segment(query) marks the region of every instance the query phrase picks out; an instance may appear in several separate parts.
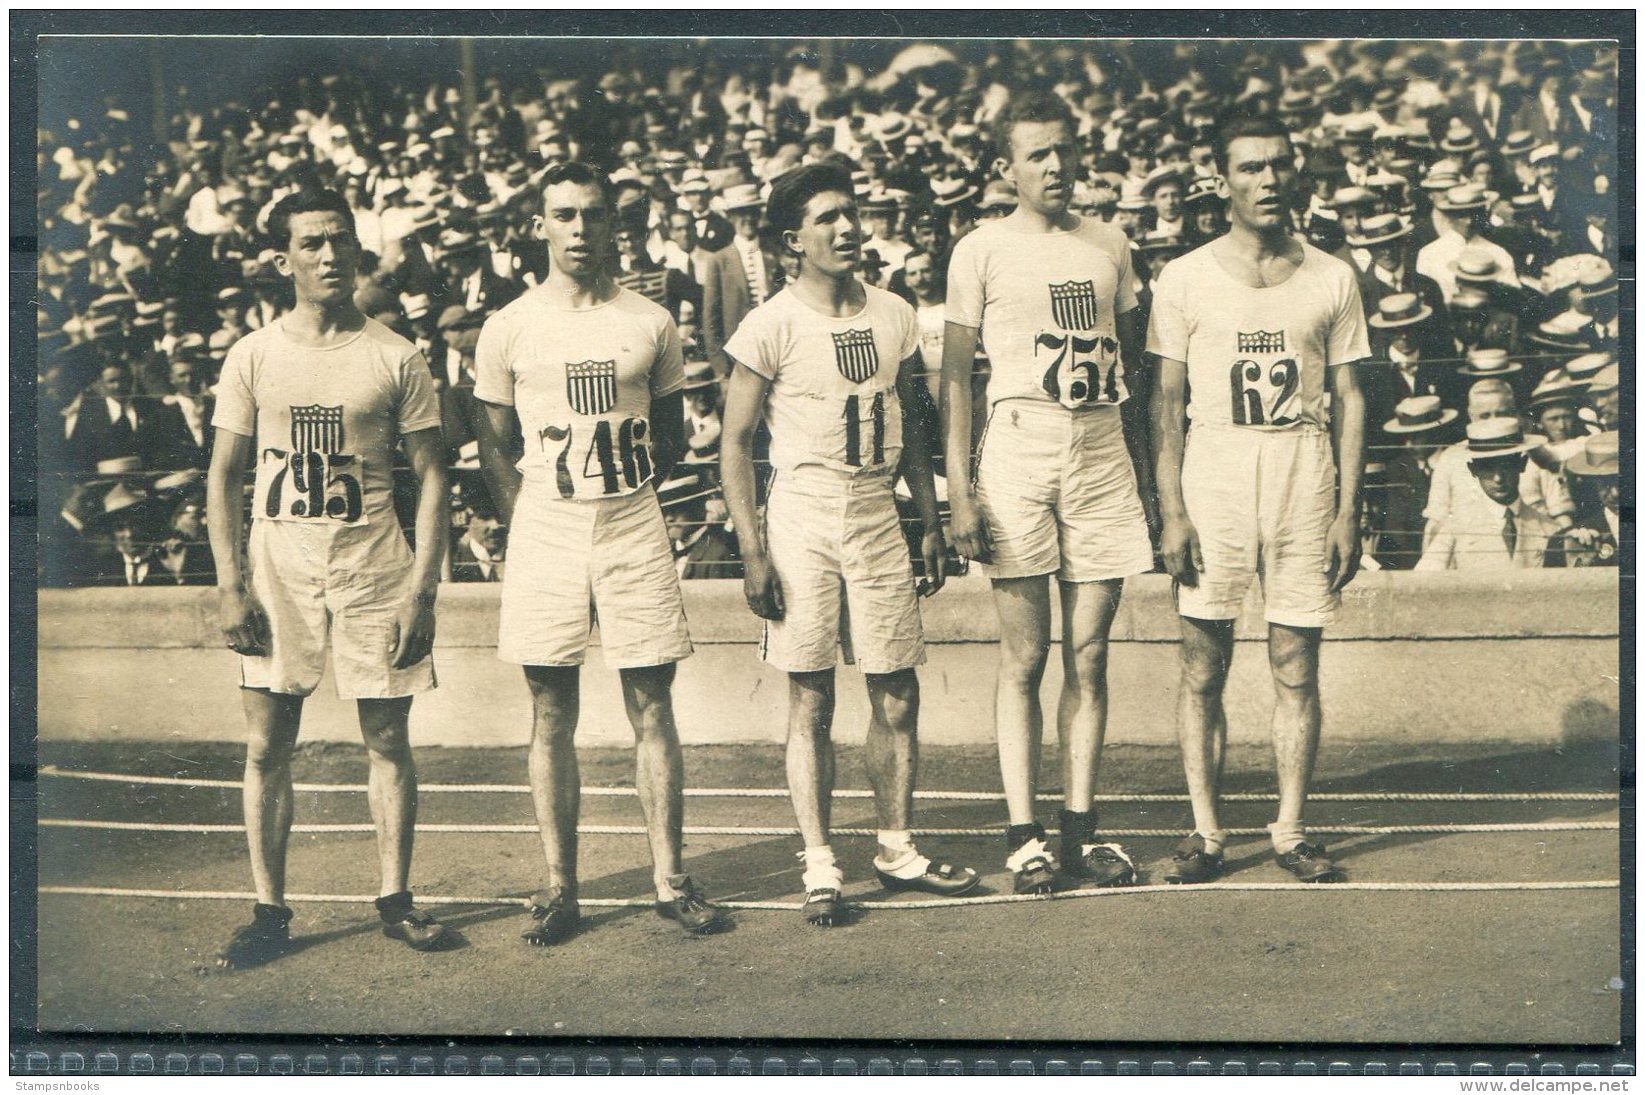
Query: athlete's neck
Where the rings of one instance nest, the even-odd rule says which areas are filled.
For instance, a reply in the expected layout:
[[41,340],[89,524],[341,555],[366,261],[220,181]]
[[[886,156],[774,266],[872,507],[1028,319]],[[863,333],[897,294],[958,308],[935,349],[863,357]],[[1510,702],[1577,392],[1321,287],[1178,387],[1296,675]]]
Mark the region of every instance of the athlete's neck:
[[283,330],[292,335],[308,340],[323,341],[342,333],[353,333],[363,328],[366,318],[349,297],[332,304],[298,298],[293,310],[280,319]]
[[1023,202],[1004,219],[1012,230],[1026,234],[1045,233],[1056,231],[1071,231],[1079,225],[1079,217],[1068,210],[1038,210]]
[[824,314],[839,317],[852,315],[861,310],[866,300],[866,291],[851,272],[835,278],[807,265],[803,265],[792,289],[804,304]]
[[551,268],[543,284],[543,288],[561,307],[575,310],[594,307],[608,302],[616,295],[618,287],[606,270],[602,269],[586,278],[576,278],[559,268]]
[[1233,250],[1255,261],[1261,261],[1293,254],[1296,243],[1290,234],[1288,225],[1279,225],[1269,228],[1258,229],[1242,223],[1236,219],[1231,223],[1227,238]]

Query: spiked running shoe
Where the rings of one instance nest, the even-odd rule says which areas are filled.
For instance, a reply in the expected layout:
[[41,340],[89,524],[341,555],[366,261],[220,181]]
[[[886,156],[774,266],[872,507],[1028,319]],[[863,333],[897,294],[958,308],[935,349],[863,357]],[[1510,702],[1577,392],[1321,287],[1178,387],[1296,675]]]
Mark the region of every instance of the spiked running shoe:
[[254,906],[253,921],[237,929],[217,955],[217,967],[226,970],[244,970],[261,966],[282,956],[291,949],[289,925],[293,912],[290,908],[259,903]]
[[544,947],[564,942],[576,934],[580,920],[580,911],[575,900],[568,898],[563,887],[551,886],[534,894],[530,900],[529,912],[534,924],[522,933],[521,938],[530,945]]
[[801,908],[802,917],[808,923],[816,926],[831,927],[847,919],[851,911],[850,907],[843,897],[843,874],[836,865],[831,864],[824,866],[808,866],[802,876],[802,885],[807,893]]
[[1132,885],[1136,880],[1135,863],[1117,843],[1085,843],[1078,846],[1077,857],[1070,858],[1066,853],[1061,865],[1063,873],[1071,879],[1101,887]]
[[[944,896],[955,896],[973,890],[980,882],[980,877],[975,870],[943,863],[935,863],[910,848],[901,859],[887,863],[882,868],[882,859],[876,858],[874,862],[875,875],[887,891],[915,891]],[[891,871],[906,872],[917,867],[918,872],[906,877],[902,874],[892,874]]]
[[711,934],[723,930],[729,926],[729,920],[721,910],[706,900],[697,891],[694,883],[687,874],[668,877],[667,882],[676,895],[672,900],[658,900],[655,904],[655,909],[660,916],[678,923],[687,933],[695,935]]
[[1303,841],[1287,852],[1275,855],[1277,863],[1305,883],[1323,883],[1343,881],[1346,877],[1345,873],[1330,860],[1323,846]]
[[376,906],[383,923],[383,932],[385,936],[405,943],[414,950],[423,951],[435,949],[446,939],[447,930],[432,914],[414,907],[412,895],[409,890],[377,899]]
[[1013,889],[1015,894],[1049,894],[1054,887],[1057,867],[1044,840],[1033,838],[1025,842],[1009,855],[1005,864],[1013,874]]
[[1204,838],[1199,833],[1193,833],[1182,841],[1173,854],[1171,865],[1164,875],[1164,881],[1173,884],[1193,884],[1208,883],[1220,877],[1224,869],[1224,859],[1221,852],[1213,853],[1207,851]]

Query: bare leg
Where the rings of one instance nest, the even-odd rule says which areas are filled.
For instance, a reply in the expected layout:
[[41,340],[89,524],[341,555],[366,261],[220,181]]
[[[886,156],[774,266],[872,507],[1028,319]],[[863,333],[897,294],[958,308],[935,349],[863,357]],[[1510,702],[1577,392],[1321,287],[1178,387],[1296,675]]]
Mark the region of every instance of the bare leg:
[[540,832],[547,869],[546,878],[549,885],[563,887],[567,897],[575,901],[577,893],[577,828],[580,800],[580,778],[573,740],[579,714],[580,666],[526,666],[524,671],[533,700],[533,721],[528,766],[533,805]]
[[835,700],[835,671],[829,669],[817,672],[789,674],[790,687],[789,718],[786,758],[787,775],[792,802],[801,835],[807,847],[828,845],[835,772],[831,731]]
[[411,697],[387,699],[363,699],[356,701],[361,729],[369,760],[368,802],[377,832],[382,887],[379,897],[407,891],[417,812],[417,788],[413,758],[409,744],[408,725]]
[[[866,748],[867,770],[875,796],[879,828],[883,830],[906,830],[912,827],[912,798],[917,773],[918,753],[917,729],[920,694],[917,673],[911,668],[888,674],[867,675],[866,680],[871,716]],[[880,855],[892,859],[901,851],[880,845]]]
[[1276,694],[1272,730],[1280,799],[1276,822],[1300,824],[1317,753],[1322,722],[1318,680],[1318,661],[1322,630],[1271,624],[1269,632],[1269,656]]
[[1083,813],[1091,809],[1104,741],[1108,701],[1106,678],[1109,631],[1119,604],[1123,586],[1122,580],[1081,583],[1060,583],[1063,628],[1062,657],[1064,673],[1058,712],[1058,725],[1063,761],[1065,806],[1068,810]]
[[247,724],[248,740],[243,787],[243,808],[254,885],[259,903],[278,906],[284,903],[287,846],[294,813],[291,768],[304,697],[274,693],[265,689],[242,689],[242,701]]
[[1048,578],[1042,576],[993,581],[994,597],[1000,623],[1000,662],[996,693],[996,731],[1002,780],[1011,825],[1029,824],[1035,820],[1035,796],[1043,729],[1043,716],[1038,692],[1049,650],[1050,611]]
[[1179,694],[1179,737],[1196,830],[1208,835],[1220,830],[1217,813],[1219,785],[1226,742],[1227,727],[1222,698],[1234,647],[1233,620],[1210,621],[1181,616],[1182,643],[1180,653],[1182,672]]
[[672,664],[620,670],[625,707],[636,738],[636,786],[654,865],[654,882],[658,896],[666,901],[677,896],[666,879],[683,873],[681,862],[683,814],[683,760],[674,717],[671,691],[676,667]]

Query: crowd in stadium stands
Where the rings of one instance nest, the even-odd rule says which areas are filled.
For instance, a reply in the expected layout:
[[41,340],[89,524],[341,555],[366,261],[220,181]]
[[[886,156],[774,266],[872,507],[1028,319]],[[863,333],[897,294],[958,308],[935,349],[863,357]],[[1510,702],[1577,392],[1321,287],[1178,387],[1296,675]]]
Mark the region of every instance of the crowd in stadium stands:
[[[506,566],[506,535],[477,475],[473,355],[484,319],[543,277],[548,256],[531,228],[545,168],[575,158],[608,171],[618,217],[611,262],[619,282],[670,309],[688,347],[687,457],[660,491],[684,576],[735,576],[740,569],[716,468],[728,337],[795,269],[762,227],[763,193],[794,165],[835,156],[849,160],[868,234],[863,278],[905,296],[918,310],[928,387],[935,398],[942,342],[946,258],[958,237],[1015,205],[996,171],[991,122],[1013,90],[1051,86],[1077,112],[1085,162],[1074,210],[1121,226],[1131,239],[1140,301],[1164,263],[1224,231],[1224,199],[1209,140],[1226,110],[1275,112],[1290,129],[1306,186],[1294,214],[1296,232],[1355,268],[1369,324],[1366,565],[1384,568],[1616,564],[1618,527],[1617,55],[1610,47],[1557,43],[1015,43],[911,46],[877,71],[781,42],[769,61],[621,67],[591,79],[522,70],[482,80],[469,110],[455,85],[316,74],[169,118],[169,141],[155,142],[115,101],[99,116],[44,120],[38,143],[40,582],[51,586],[209,584],[215,580],[202,517],[215,375],[235,339],[280,317],[291,299],[264,232],[272,204],[292,192],[332,186],[347,196],[366,255],[356,303],[423,348],[441,396],[453,476],[451,580],[496,582]],[[1477,474],[1468,456],[1496,434],[1525,453],[1517,485]]]

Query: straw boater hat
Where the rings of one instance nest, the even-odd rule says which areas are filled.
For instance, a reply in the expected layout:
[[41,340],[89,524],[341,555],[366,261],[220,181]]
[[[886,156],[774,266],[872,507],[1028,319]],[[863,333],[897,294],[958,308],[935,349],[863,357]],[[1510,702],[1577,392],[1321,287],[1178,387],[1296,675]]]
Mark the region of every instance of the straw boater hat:
[[979,192],[976,187],[965,178],[940,178],[933,181],[934,203],[938,207],[948,208],[976,198]]
[[1580,476],[1593,477],[1617,477],[1620,471],[1620,436],[1618,431],[1608,431],[1588,436],[1585,440],[1583,450],[1566,461],[1564,467],[1567,472]]
[[1536,147],[1529,154],[1529,163],[1533,165],[1552,159],[1557,159],[1559,155],[1559,146],[1554,143],[1548,143]]
[[1549,371],[1537,385],[1531,394],[1528,405],[1532,411],[1541,407],[1568,404],[1580,404],[1587,387],[1586,382],[1575,380],[1563,369],[1554,369]]
[[1383,424],[1383,431],[1395,434],[1411,434],[1441,428],[1456,420],[1458,413],[1455,409],[1442,407],[1440,397],[1433,395],[1421,395],[1401,400],[1394,406],[1395,416]]
[[1446,153],[1459,154],[1466,154],[1478,148],[1478,141],[1474,132],[1459,117],[1452,117],[1444,137],[1439,142],[1440,149]]
[[1527,453],[1545,443],[1545,439],[1536,435],[1525,435],[1522,431],[1518,419],[1514,417],[1496,417],[1470,422],[1467,427],[1467,452],[1470,463]]
[[718,492],[714,489],[706,487],[700,477],[695,474],[682,474],[669,479],[658,486],[656,492],[660,506],[666,510],[695,500],[709,498]]
[[1331,209],[1338,210],[1346,208],[1375,204],[1378,200],[1378,196],[1372,191],[1362,186],[1347,186],[1338,189],[1334,192],[1328,204]]
[[1220,204],[1225,200],[1222,190],[1222,184],[1217,177],[1201,177],[1192,180],[1184,196],[1184,208],[1202,204]]
[[1581,332],[1591,321],[1589,317],[1573,311],[1567,311],[1553,317],[1524,334],[1526,340],[1548,350],[1576,354],[1588,350],[1588,344],[1581,336]]
[[1603,268],[1597,267],[1584,271],[1578,280],[1577,288],[1582,298],[1587,299],[1616,293],[1618,289],[1616,273],[1607,263]]
[[1522,371],[1521,363],[1511,360],[1507,350],[1492,348],[1475,349],[1468,354],[1466,363],[1457,369],[1461,375],[1479,378],[1504,377]]
[[1527,130],[1517,130],[1507,134],[1500,147],[1502,154],[1509,157],[1528,154],[1537,147],[1534,134]]
[[1615,365],[1615,356],[1608,352],[1585,353],[1572,359],[1564,366],[1565,373],[1576,383],[1586,387],[1606,367]]
[[1588,382],[1587,393],[1590,396],[1616,391],[1619,387],[1619,368],[1614,362],[1605,366],[1595,373]]
[[1489,203],[1484,188],[1474,184],[1464,184],[1451,187],[1435,199],[1435,206],[1444,213],[1457,213],[1472,212],[1486,209]]
[[1470,253],[1461,256],[1451,264],[1458,284],[1489,285],[1497,280],[1500,272],[1496,259],[1488,253]]
[[1004,180],[992,180],[986,186],[979,204],[979,209],[985,210],[999,208],[1015,209],[1018,203],[1012,184]]
[[711,364],[704,360],[686,361],[684,368],[684,383],[682,390],[686,391],[717,387],[719,382]]
[[1358,248],[1371,248],[1394,242],[1410,234],[1413,227],[1397,214],[1387,213],[1370,217],[1361,222],[1360,231],[1356,234],[1347,235],[1346,241],[1350,246]]
[[1426,321],[1432,317],[1434,311],[1414,293],[1399,293],[1385,296],[1378,302],[1377,311],[1368,321],[1371,326],[1380,329],[1396,329],[1415,325]]
[[1152,170],[1142,182],[1141,193],[1144,197],[1151,198],[1160,187],[1169,182],[1176,182],[1181,188],[1183,180],[1179,169],[1173,166],[1165,165]]

